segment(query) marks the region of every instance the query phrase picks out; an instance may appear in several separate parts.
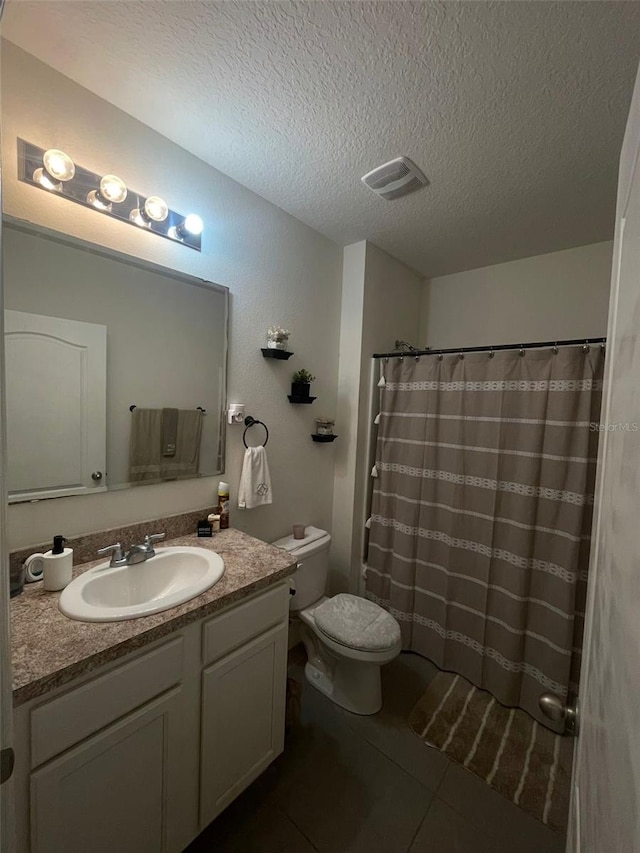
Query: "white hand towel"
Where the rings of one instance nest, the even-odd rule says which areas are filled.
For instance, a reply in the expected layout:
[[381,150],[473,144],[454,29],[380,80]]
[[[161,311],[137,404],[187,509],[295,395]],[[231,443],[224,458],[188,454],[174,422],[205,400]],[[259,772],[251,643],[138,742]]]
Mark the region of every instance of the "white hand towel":
[[238,506],[242,508],[251,509],[272,503],[271,481],[266,451],[263,446],[248,448],[245,452],[238,495]]

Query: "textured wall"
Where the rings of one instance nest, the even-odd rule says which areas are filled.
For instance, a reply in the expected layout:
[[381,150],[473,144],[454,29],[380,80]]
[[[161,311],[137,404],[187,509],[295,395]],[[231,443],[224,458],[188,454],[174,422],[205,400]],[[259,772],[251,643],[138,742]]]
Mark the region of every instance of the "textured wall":
[[[229,401],[246,403],[247,412],[265,421],[270,427],[269,457],[274,491],[274,505],[249,512],[233,509],[232,523],[265,540],[285,534],[292,521],[330,526],[333,488],[332,449],[310,441],[316,411],[335,415],[342,251],[332,242],[140,123],[6,42],[2,52],[3,205],[6,213],[230,287]],[[19,135],[43,147],[61,147],[90,170],[117,173],[138,192],[163,196],[174,210],[199,212],[205,223],[203,252],[199,254],[16,181],[16,139]],[[15,547],[45,540],[54,532],[74,534],[202,506],[213,501],[218,477],[201,480],[11,507],[9,511],[9,546]],[[263,360],[259,351],[268,325],[276,321],[292,329],[295,358],[287,363]],[[314,407],[292,407],[286,399],[291,371],[305,366],[318,376],[313,388],[319,399]],[[240,427],[228,428],[226,477],[236,495],[243,450]]]
[[418,274],[370,243],[362,242],[345,248],[340,348],[338,417],[349,439],[340,443],[336,457],[333,521],[332,580],[334,589],[355,589],[362,561],[364,533],[370,487],[372,421],[377,405],[377,395],[372,393],[372,353],[393,350],[396,339],[416,341],[418,334],[422,280]]
[[367,245],[366,240],[344,248],[341,317],[339,375],[338,381],[337,431],[341,437],[331,446],[335,448],[334,497],[332,524],[332,561],[333,579],[336,589],[348,589],[352,563],[351,545],[354,520],[355,488],[359,428],[360,408],[365,272]]
[[420,330],[420,345],[438,348],[602,336],[606,335],[612,258],[612,242],[603,242],[436,278],[424,284]]

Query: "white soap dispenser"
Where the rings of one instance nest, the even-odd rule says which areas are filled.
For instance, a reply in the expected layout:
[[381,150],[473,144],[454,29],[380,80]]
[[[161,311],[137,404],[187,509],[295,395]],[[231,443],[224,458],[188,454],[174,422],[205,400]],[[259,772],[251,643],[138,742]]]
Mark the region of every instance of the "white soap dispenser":
[[30,556],[25,562],[26,581],[34,581],[43,578],[44,589],[48,591],[59,591],[66,587],[72,580],[73,557],[73,549],[63,547],[65,539],[61,534],[53,537],[53,548],[43,554],[37,553]]

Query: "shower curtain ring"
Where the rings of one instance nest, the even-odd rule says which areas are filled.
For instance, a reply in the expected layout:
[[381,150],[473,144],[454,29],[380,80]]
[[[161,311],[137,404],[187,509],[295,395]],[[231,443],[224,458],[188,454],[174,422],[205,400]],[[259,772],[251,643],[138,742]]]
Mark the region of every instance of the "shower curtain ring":
[[583,353],[588,353],[590,350],[590,348],[588,340],[586,340],[585,343],[582,348]]
[[557,355],[559,351],[559,349],[557,343],[555,343],[553,347],[553,353]]
[[416,355],[415,358],[416,363],[418,363],[420,359],[419,355]]
[[489,353],[489,358],[492,359],[494,358],[495,354],[495,353],[492,347]]
[[603,341],[603,343],[601,343],[601,350],[603,353],[606,349],[606,345]]
[[389,358],[387,357],[386,356],[383,360],[384,363],[387,364],[389,363]]
[[525,355],[525,350],[523,345],[521,343],[519,351],[519,356],[522,357]]
[[464,354],[462,350],[459,353],[459,359],[463,360],[464,358]]
[[438,355],[438,360],[441,361],[443,360],[443,355],[441,351]]

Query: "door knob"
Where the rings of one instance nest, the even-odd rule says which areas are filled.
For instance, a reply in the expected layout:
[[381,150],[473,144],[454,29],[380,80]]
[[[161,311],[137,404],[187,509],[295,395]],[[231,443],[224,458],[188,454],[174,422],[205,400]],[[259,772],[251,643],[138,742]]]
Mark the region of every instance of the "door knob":
[[559,723],[564,721],[565,725],[565,733],[573,736],[577,736],[579,731],[579,706],[577,697],[573,697],[566,703],[559,697],[554,694],[548,693],[540,695],[538,703],[541,710],[546,717],[554,722]]
[[91,476],[93,481],[97,482],[101,481],[103,475],[101,471],[96,471],[91,474]]

